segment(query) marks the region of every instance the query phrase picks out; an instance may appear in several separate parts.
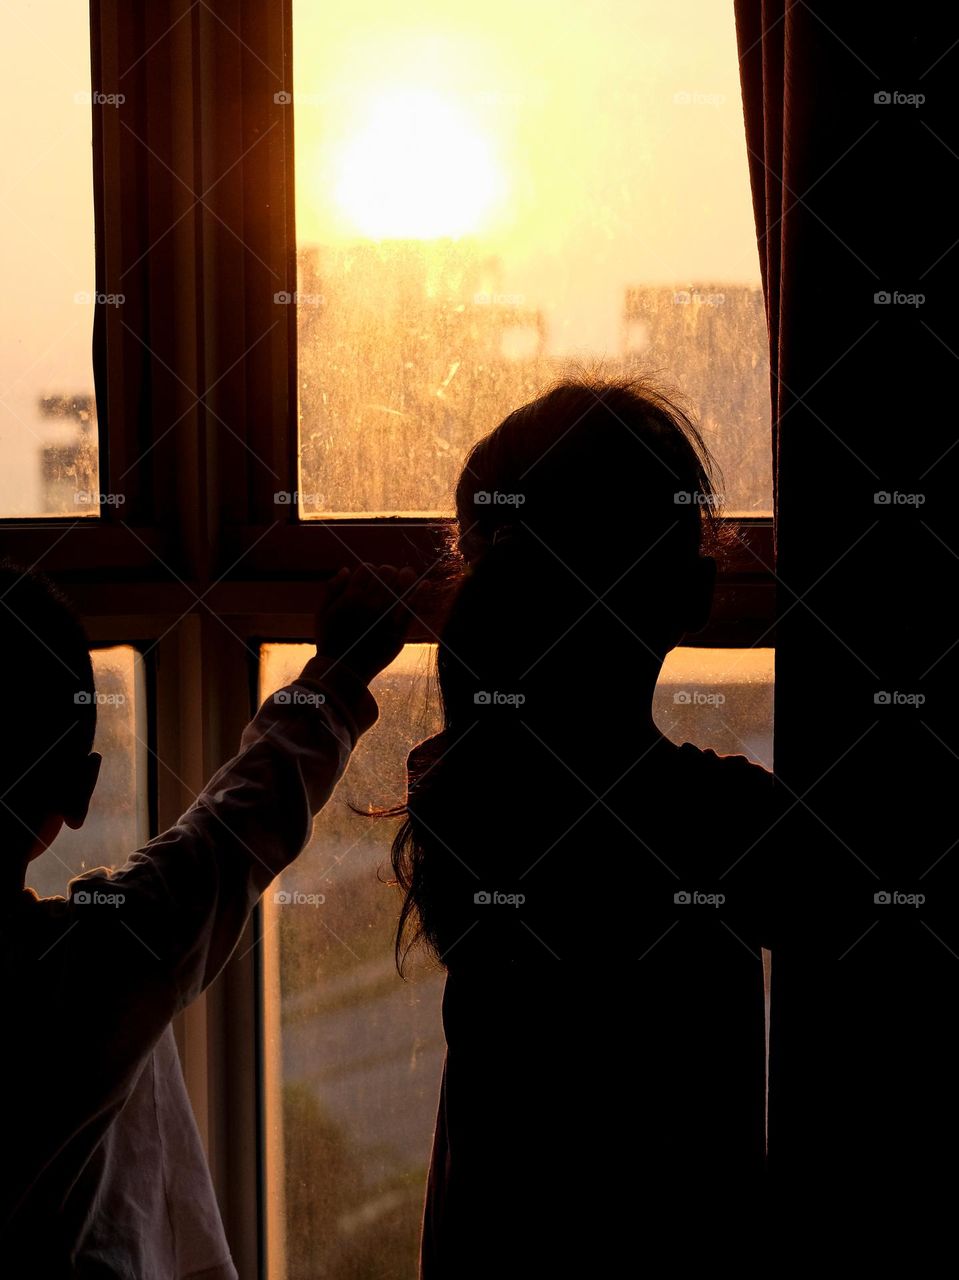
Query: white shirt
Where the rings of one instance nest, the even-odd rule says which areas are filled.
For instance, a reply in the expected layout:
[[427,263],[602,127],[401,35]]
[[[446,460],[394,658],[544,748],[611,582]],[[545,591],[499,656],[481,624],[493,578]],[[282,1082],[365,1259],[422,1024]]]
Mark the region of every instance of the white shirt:
[[0,1056],[0,1082],[7,1109],[0,1185],[0,1257],[8,1274],[162,1280],[236,1280],[170,1026],[171,1019],[209,984],[227,961],[261,892],[309,840],[313,818],[337,785],[357,739],[377,718],[371,694],[343,669],[315,657],[290,689],[268,699],[242,735],[239,752],[212,780],[175,826],[155,839],[114,872],[98,869],[71,881],[68,898],[38,899],[30,889],[5,913],[0,930],[0,962],[9,1042]]

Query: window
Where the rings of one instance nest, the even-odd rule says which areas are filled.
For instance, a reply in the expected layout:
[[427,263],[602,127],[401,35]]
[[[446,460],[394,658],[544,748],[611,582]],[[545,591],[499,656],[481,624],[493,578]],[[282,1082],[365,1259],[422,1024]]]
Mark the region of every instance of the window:
[[[309,848],[266,896],[263,907],[263,946],[267,1019],[265,1121],[267,1136],[267,1235],[274,1274],[292,1280],[310,1280],[321,1256],[328,1276],[415,1276],[419,1226],[445,1044],[440,1017],[442,974],[419,966],[415,981],[403,982],[396,973],[392,953],[398,898],[389,885],[389,843],[395,824],[361,818],[347,804],[389,804],[404,795],[406,755],[414,743],[440,727],[427,697],[430,647],[411,644],[375,685],[381,718],[362,740],[334,800],[318,818]],[[262,654],[261,691],[263,696],[296,676],[312,650],[306,645],[267,645]]]
[[446,8],[421,0],[402,8],[376,0],[342,10],[293,0],[293,107],[296,114],[297,301],[299,358],[300,503],[303,514],[448,514],[459,464],[471,442],[567,369],[600,363],[608,374],[657,373],[688,397],[700,415],[706,439],[729,474],[729,511],[760,514],[771,507],[767,342],[747,173],[732,12],[710,0],[678,6],[662,0],[646,5],[493,2]]
[[97,515],[99,508],[97,421],[90,353],[94,307],[109,303],[97,297],[94,268],[94,214],[90,160],[91,104],[89,15],[84,5],[57,2],[55,17],[27,0],[15,0],[6,7],[0,69],[8,103],[2,134],[4,174],[0,191],[0,227],[5,245],[4,296],[0,311],[0,439],[4,455],[0,475],[0,516]]
[[129,645],[94,650],[94,673],[97,701],[97,729],[94,747],[103,757],[100,776],[85,826],[75,832],[65,827],[49,850],[29,866],[27,882],[39,895],[64,894],[72,876],[99,866],[116,867],[148,838],[147,773],[147,748],[144,717],[145,685],[142,659]]
[[[722,570],[711,624],[665,673],[657,712],[667,732],[769,760],[773,589],[765,351],[730,10],[717,5],[594,6],[408,6],[401,31],[382,0],[363,0],[345,10],[261,0],[155,1],[146,7],[92,0],[88,34],[82,8],[61,0],[43,11],[19,2],[2,56],[9,90],[41,77],[43,139],[12,118],[4,217],[13,282],[0,313],[0,523],[6,555],[56,578],[79,606],[96,647],[100,689],[128,698],[99,708],[107,768],[89,828],[55,845],[70,870],[112,860],[173,823],[235,746],[259,691],[294,669],[311,634],[317,580],[346,562],[409,563],[428,574],[436,560],[463,447],[572,360],[605,358],[607,370],[653,369],[684,385],[727,472],[738,537]],[[264,901],[225,972],[177,1027],[185,1071],[240,1274],[294,1280],[308,1241],[321,1239],[341,1274],[367,1275],[372,1221],[395,1248],[394,1275],[409,1274],[440,1059],[436,975],[403,986],[391,968],[393,893],[373,875],[386,856],[387,827],[352,818],[343,801],[392,800],[401,790],[404,746],[430,732],[423,661],[437,619],[423,616],[402,659],[377,683],[383,710],[303,858],[278,887],[325,896],[321,905]],[[81,475],[61,468],[59,497],[43,492],[39,444],[62,438],[50,417],[24,436],[8,409],[36,414],[40,396],[63,409],[62,440],[99,440],[95,504],[75,501]],[[61,892],[69,871],[49,855],[35,866],[38,889]],[[391,1082],[404,1104],[387,1117],[377,1090]],[[124,302],[75,304],[78,291]],[[310,1178],[315,1146],[330,1176]],[[410,130],[430,144],[410,158]],[[392,170],[397,200],[378,198]]]
[[[431,646],[411,644],[374,684],[381,717],[360,743],[336,795],[317,820],[310,846],[267,894],[263,903],[264,1025],[267,1237],[272,1279],[311,1280],[321,1257],[329,1280],[365,1275],[404,1280],[416,1275],[418,1237],[445,1045],[441,1019],[443,972],[420,957],[407,981],[400,979],[392,962],[398,891],[390,887],[389,844],[397,824],[358,816],[349,805],[389,805],[403,797],[408,749],[441,726],[431,681]],[[772,650],[682,649],[670,654],[657,694],[656,714],[661,728],[675,739],[771,762]],[[307,645],[265,645],[261,653],[260,696],[294,679],[312,651]]]

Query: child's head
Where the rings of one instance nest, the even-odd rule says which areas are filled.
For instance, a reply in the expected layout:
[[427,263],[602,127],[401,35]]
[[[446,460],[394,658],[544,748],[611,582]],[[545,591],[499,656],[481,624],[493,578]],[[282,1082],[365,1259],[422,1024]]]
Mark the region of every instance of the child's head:
[[685,413],[660,392],[642,381],[565,380],[509,416],[471,449],[456,490],[458,536],[465,569],[440,645],[440,680],[449,711],[462,692],[467,713],[473,693],[496,680],[545,678],[564,661],[626,659],[636,674],[654,679],[665,655],[686,633],[700,629],[708,618],[715,573],[714,551],[720,538],[714,464],[697,430]]
[[716,467],[696,427],[682,409],[648,381],[583,378],[561,381],[536,399],[514,411],[472,447],[457,485],[456,505],[461,553],[471,565],[490,549],[497,531],[510,524],[527,525],[568,563],[592,567],[596,552],[611,570],[623,569],[656,543],[656,558],[681,575],[702,551],[709,551],[717,532]]
[[83,823],[98,774],[99,758],[92,751],[96,722],[96,698],[88,641],[80,622],[57,590],[43,577],[4,563],[0,567],[0,658],[6,681],[4,729],[0,745],[0,857],[24,862],[44,851],[64,823],[77,828]]

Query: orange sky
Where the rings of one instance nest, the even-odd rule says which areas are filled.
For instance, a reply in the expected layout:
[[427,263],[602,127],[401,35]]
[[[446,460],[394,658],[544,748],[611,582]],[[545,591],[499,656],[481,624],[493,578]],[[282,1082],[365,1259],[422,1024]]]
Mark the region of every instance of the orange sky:
[[[503,291],[547,308],[559,351],[596,354],[617,344],[623,288],[628,283],[758,283],[759,273],[747,174],[732,5],[721,0],[489,0],[455,7],[444,0],[358,0],[345,8],[294,0],[294,102],[296,107],[297,213],[300,242],[348,238],[357,232],[336,197],[376,95],[419,91],[450,103],[468,134],[485,139],[501,179],[501,196],[478,228],[483,243],[504,262]],[[409,143],[411,165],[425,185],[442,195],[444,182],[456,182],[455,164],[426,130],[425,147]]]

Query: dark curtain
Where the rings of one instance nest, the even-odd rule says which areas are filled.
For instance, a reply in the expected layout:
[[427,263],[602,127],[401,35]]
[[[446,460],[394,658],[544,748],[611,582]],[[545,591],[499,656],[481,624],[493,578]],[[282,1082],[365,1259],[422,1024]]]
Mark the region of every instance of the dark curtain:
[[958,25],[946,8],[796,0],[735,0],[747,142],[770,335],[778,597],[775,766],[785,816],[771,835],[769,863],[775,873],[769,1147],[774,1206],[788,1220],[774,1247],[823,1246],[826,1226],[859,1251],[894,1248],[908,1229],[910,1248],[921,1250],[951,1226],[959,1125],[959,835],[955,815],[959,770],[956,688],[959,658],[959,545],[956,510],[959,267]]

